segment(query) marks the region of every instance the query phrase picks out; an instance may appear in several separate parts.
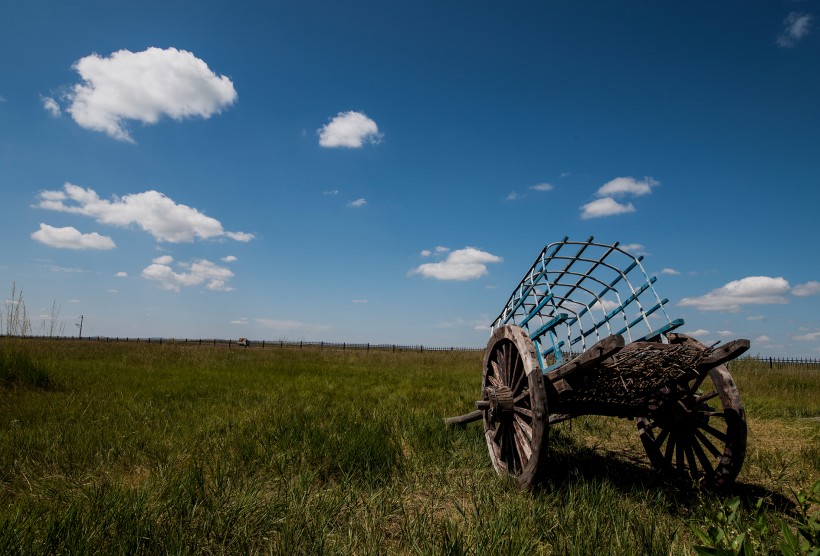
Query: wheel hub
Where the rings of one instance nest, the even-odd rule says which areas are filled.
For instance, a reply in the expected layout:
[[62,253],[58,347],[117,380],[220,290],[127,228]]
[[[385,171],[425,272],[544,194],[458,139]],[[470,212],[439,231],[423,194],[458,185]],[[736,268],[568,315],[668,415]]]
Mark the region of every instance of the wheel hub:
[[489,410],[490,420],[494,422],[498,422],[511,419],[514,412],[514,396],[511,389],[504,385],[500,385],[496,387],[488,387],[484,388],[484,399],[489,402]]

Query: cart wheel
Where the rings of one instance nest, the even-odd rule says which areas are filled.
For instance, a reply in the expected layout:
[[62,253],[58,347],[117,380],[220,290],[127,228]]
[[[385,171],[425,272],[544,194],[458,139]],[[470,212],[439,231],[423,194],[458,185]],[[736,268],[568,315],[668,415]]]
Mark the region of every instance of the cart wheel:
[[[652,465],[659,470],[681,473],[712,488],[722,489],[731,485],[740,471],[745,457],[747,431],[745,413],[737,388],[725,365],[720,365],[690,381],[677,384],[674,391],[663,392],[648,417],[642,417],[637,420],[639,435]],[[680,340],[690,343],[696,340],[678,334]]]
[[547,447],[548,412],[543,375],[537,359],[534,345],[523,329],[517,326],[507,325],[496,329],[489,341],[485,352],[482,389],[485,436],[493,466],[499,475],[513,477],[520,487],[526,489],[537,483],[541,475]]

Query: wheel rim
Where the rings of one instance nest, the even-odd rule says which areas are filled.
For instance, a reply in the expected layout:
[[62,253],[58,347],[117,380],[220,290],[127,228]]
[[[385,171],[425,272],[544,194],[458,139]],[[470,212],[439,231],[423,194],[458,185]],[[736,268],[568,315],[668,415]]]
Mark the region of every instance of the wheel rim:
[[650,416],[639,418],[637,422],[640,437],[650,461],[656,469],[678,473],[711,487],[723,488],[731,484],[739,473],[745,457],[746,441],[746,424],[745,413],[735,384],[725,365],[720,365],[694,379],[666,389],[650,407]]
[[496,330],[490,339],[485,355],[482,385],[482,397],[489,407],[484,412],[485,436],[493,466],[499,475],[513,477],[521,487],[528,488],[540,479],[546,447],[547,413],[546,397],[541,369],[538,364],[533,343],[522,329],[516,326],[503,326]]

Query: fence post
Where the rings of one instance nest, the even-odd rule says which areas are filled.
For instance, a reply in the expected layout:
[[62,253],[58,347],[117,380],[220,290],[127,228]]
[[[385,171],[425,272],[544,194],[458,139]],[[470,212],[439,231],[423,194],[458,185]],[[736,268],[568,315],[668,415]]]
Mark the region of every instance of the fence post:
[[772,357],[769,357],[769,361],[770,371],[773,367],[773,364]]

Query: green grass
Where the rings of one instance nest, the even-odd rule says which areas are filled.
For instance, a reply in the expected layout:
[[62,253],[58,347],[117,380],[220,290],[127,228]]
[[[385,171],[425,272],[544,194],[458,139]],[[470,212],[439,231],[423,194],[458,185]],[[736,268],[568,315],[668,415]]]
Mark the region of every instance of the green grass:
[[[42,372],[47,380],[7,380],[0,390],[0,554],[82,553],[491,554],[693,554],[691,525],[712,517],[726,500],[656,475],[647,466],[632,422],[591,416],[552,427],[549,454],[550,475],[543,489],[525,493],[494,475],[479,424],[463,429],[446,429],[441,418],[470,410],[478,395],[482,352],[339,351],[289,348],[247,349],[201,346],[19,340],[13,345],[0,338],[0,351]],[[775,546],[776,519],[788,517],[790,493],[819,478],[820,423],[806,418],[819,416],[820,373],[775,378],[757,369],[732,368],[750,416],[750,450],[736,490],[750,507],[763,497],[772,537],[763,546]]]

